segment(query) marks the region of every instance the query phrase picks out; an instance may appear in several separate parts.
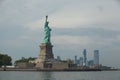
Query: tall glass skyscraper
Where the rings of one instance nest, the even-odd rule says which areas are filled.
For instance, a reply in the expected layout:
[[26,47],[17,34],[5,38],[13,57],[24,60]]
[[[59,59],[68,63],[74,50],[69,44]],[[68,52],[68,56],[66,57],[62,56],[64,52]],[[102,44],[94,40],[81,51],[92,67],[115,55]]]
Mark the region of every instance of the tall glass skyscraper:
[[83,66],[83,57],[81,57],[79,58],[80,62],[79,60],[80,66]]
[[87,54],[86,49],[84,49],[83,54],[84,58],[83,56],[84,60],[84,62],[83,63],[85,67],[87,64]]
[[94,63],[95,65],[99,65],[99,50],[94,50]]
[[75,56],[75,61],[74,61],[76,65],[77,63],[77,56]]

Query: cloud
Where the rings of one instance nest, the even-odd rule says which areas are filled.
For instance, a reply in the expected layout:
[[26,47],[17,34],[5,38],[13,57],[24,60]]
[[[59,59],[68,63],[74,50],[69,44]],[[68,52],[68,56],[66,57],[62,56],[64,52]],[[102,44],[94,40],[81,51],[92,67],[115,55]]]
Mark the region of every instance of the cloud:
[[119,2],[120,2],[120,0],[115,0]]
[[[118,38],[116,37],[120,35],[120,32],[115,30],[111,30],[102,28],[95,28],[95,26],[93,27],[90,26],[90,28],[78,28],[80,27],[72,28],[67,29],[69,28],[53,28],[52,33],[52,34],[56,36],[57,35],[63,35],[76,36],[87,36],[93,38],[102,38],[104,39],[108,38],[106,39]],[[101,27],[100,25],[99,27]]]
[[52,38],[52,42],[55,44],[66,45],[74,45],[79,46],[77,45],[84,46],[92,45],[95,46],[109,46],[110,44],[110,46],[114,44],[114,42],[119,42],[114,39],[110,39],[96,38],[92,38],[88,36],[72,36],[64,35],[62,36],[55,36]]
[[20,25],[24,25],[28,23],[30,23],[36,21],[40,19],[44,16],[48,14],[51,14],[57,11],[58,9],[66,4],[67,4],[71,1],[70,0],[58,1],[52,1],[46,0],[48,1],[42,0],[36,0],[32,1],[26,0],[22,0],[18,1],[14,0],[4,0],[3,3],[0,8],[0,14],[1,12],[0,17],[1,17],[0,22],[1,25],[5,25],[6,22],[8,27],[10,25],[11,25],[15,24],[14,25],[18,24]]
[[95,49],[99,49],[100,51],[102,62],[103,64],[107,59],[106,63],[112,62],[112,57],[114,57],[116,62],[116,55],[119,56],[120,38],[120,22],[119,24],[120,18],[120,9],[119,5],[116,5],[116,0],[99,0],[101,1],[95,0],[58,0],[52,0],[54,1],[48,0],[31,0],[33,1],[27,0],[2,0],[2,4],[0,4],[0,51],[7,51],[4,53],[8,53],[12,55],[11,56],[15,57],[28,56],[34,56],[39,54],[39,45],[44,35],[44,30],[43,32],[45,17],[46,15],[50,15],[48,19],[50,23],[49,25],[52,29],[52,42],[55,46],[54,48],[55,54],[59,55],[65,58],[69,56],[70,57],[82,53],[83,49],[86,48],[88,52],[88,56],[92,56],[93,50]]
[[87,37],[83,36],[79,37],[81,36],[72,36],[64,35],[62,36],[54,36],[52,39],[55,44],[61,44],[65,45],[69,44],[78,45],[80,44],[85,45],[90,43],[92,41]]
[[[120,26],[119,22],[120,20],[120,15],[119,17],[120,11],[118,9],[120,8],[118,7],[117,6],[115,2],[112,3],[114,4],[110,3],[106,2],[108,1],[103,1],[93,2],[95,3],[94,5],[91,1],[87,1],[91,3],[87,4],[89,3],[86,3],[86,1],[82,1],[82,3],[76,3],[74,2],[70,4],[68,4],[61,8],[57,11],[53,13],[49,16],[50,26],[53,28],[73,28],[78,27],[82,28],[84,27],[88,28],[91,27],[95,27],[99,28],[99,27],[112,30],[120,30],[119,26]],[[44,23],[44,17],[42,18],[41,19],[31,23],[27,23],[29,24],[33,27],[35,24],[36,28],[40,26],[40,23]],[[99,9],[101,9],[101,6],[103,10],[104,8],[104,11],[100,12]],[[100,8],[97,7],[100,6]]]

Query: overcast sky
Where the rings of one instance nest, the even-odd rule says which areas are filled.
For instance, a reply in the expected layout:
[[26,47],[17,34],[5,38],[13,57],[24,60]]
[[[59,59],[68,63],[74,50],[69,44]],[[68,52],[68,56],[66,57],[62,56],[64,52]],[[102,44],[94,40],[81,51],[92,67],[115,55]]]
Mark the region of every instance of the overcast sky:
[[50,24],[49,25],[52,29],[51,37],[51,41],[54,46],[53,49],[55,58],[58,54],[63,59],[67,59],[69,58],[74,59],[75,54],[79,57],[82,56],[83,49],[87,49],[87,53],[88,59],[89,60],[93,59],[93,51],[97,49],[100,53],[100,62],[101,64],[115,67],[120,67],[120,0],[0,0],[0,53],[8,54],[8,55],[12,56],[13,60],[19,59],[22,57],[38,57],[39,53],[39,46],[44,35],[44,31],[43,31],[45,19],[45,15],[49,15],[49,20]]

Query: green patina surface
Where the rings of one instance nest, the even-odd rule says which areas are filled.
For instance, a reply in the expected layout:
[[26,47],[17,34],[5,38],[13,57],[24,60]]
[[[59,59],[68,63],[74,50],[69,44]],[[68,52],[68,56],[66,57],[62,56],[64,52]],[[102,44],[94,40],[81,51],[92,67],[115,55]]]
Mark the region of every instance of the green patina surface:
[[50,27],[48,26],[49,22],[47,20],[48,16],[46,16],[46,19],[44,27],[44,31],[45,35],[42,41],[42,43],[50,43],[51,31]]

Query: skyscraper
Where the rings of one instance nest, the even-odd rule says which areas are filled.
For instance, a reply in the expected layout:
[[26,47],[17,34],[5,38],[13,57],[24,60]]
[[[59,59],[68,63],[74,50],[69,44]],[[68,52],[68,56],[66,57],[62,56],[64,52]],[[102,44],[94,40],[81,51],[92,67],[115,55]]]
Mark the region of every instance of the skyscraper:
[[57,56],[57,61],[60,61],[61,60],[60,56]]
[[83,54],[84,62],[83,60],[83,65],[86,66],[87,64],[87,56],[86,49],[84,49]]
[[75,56],[75,61],[74,61],[76,65],[77,63],[77,56]]
[[99,65],[99,50],[94,50],[94,63],[95,65]]
[[83,57],[80,57],[80,66],[83,66]]
[[93,66],[94,62],[94,60],[89,60],[88,62],[88,66]]

